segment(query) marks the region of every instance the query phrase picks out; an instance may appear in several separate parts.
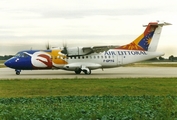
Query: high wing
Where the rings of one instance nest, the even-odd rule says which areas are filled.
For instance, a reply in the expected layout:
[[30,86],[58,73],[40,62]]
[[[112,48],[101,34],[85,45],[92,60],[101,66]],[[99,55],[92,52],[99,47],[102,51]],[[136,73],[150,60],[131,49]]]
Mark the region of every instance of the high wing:
[[112,46],[99,46],[87,47],[83,47],[82,50],[85,51],[90,51],[92,53],[96,52],[97,53],[98,53],[110,50],[110,49],[114,49],[119,47],[120,46],[116,46],[110,45]]
[[60,52],[68,56],[81,56],[88,55],[92,53],[98,53],[110,50],[111,49],[117,48],[120,47],[116,45],[116,46],[111,45],[109,46],[100,46],[86,47],[71,47],[65,48]]

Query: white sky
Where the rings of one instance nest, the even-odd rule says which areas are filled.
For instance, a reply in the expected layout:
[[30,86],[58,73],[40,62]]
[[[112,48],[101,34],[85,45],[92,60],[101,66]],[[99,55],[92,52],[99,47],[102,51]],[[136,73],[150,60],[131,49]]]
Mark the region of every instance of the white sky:
[[175,41],[177,36],[177,2],[173,0],[115,0],[1,0],[0,3],[0,55],[14,54],[21,50],[34,49],[44,49],[48,41],[51,46],[56,46],[54,47],[62,46],[63,42],[67,43],[67,46],[88,46],[111,45],[115,44],[117,45],[121,45],[129,43],[133,40],[143,32],[145,28],[142,27],[142,24],[148,24],[150,21],[161,20],[172,23],[172,26],[165,26],[162,31],[162,33],[157,50],[161,51],[166,53],[165,57],[172,55],[177,56],[177,50],[176,48],[177,42]]

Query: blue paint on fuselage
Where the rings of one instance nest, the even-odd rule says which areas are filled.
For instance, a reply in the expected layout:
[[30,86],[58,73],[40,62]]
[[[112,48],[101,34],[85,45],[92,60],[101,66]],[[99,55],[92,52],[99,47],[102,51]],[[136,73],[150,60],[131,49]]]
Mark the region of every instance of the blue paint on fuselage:
[[8,67],[15,69],[26,70],[32,70],[33,68],[32,64],[31,63],[31,57],[29,56],[24,58],[22,57],[13,57],[5,62],[4,64]]
[[[32,70],[33,68],[33,66],[31,62],[31,57],[32,56],[28,55],[29,54],[31,54],[31,55],[36,52],[41,50],[25,50],[27,51],[22,51],[18,52],[15,56],[7,60],[4,64],[8,67],[15,69],[26,70]],[[50,52],[50,50],[49,50],[45,52]],[[27,53],[29,53],[27,54],[25,54],[25,52]]]

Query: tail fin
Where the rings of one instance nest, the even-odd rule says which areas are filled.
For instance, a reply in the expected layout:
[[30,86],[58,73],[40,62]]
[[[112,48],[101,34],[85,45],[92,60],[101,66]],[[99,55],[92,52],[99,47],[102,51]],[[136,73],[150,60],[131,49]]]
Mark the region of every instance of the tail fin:
[[157,22],[151,22],[147,25],[143,25],[143,27],[146,27],[145,31],[137,38],[132,42],[126,45],[120,46],[118,49],[136,50],[151,51],[156,51],[156,50],[160,36],[162,28],[165,25],[172,25],[169,23],[163,22],[159,22],[159,21]]

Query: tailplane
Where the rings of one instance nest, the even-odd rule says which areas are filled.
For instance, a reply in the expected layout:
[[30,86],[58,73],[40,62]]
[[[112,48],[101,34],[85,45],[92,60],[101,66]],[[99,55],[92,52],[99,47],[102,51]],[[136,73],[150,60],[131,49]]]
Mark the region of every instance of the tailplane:
[[170,23],[162,22],[156,21],[158,22],[151,22],[147,25],[143,25],[143,27],[146,27],[145,31],[138,37],[132,42],[126,45],[121,46],[117,49],[135,50],[139,50],[148,51],[152,51],[150,52],[156,51],[159,40],[161,33],[162,27],[165,25],[171,25]]

